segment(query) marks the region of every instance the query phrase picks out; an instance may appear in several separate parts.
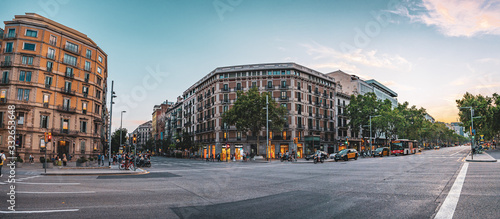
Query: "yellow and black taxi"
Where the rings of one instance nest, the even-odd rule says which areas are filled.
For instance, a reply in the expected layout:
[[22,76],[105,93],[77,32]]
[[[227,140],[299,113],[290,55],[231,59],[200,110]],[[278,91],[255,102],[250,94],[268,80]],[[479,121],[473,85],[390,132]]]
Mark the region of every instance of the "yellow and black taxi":
[[373,151],[372,156],[374,157],[378,156],[381,157],[385,156],[389,156],[389,148],[385,147],[380,147],[378,148],[377,148]]
[[357,153],[356,149],[345,149],[340,151],[334,156],[334,160],[337,162],[339,160],[349,161],[347,160],[352,159],[353,159],[357,160],[358,156],[358,151]]

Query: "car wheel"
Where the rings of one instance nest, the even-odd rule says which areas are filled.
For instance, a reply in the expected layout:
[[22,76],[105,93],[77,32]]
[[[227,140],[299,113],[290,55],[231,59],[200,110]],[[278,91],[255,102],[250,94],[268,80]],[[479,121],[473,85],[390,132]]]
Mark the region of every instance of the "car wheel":
[[383,157],[383,154],[381,152],[380,157]]
[[358,156],[359,155],[355,155],[355,158],[353,159],[357,160]]
[[349,161],[348,160],[347,154],[344,158],[345,161]]
[[334,161],[337,162],[338,162],[338,160],[334,158]]

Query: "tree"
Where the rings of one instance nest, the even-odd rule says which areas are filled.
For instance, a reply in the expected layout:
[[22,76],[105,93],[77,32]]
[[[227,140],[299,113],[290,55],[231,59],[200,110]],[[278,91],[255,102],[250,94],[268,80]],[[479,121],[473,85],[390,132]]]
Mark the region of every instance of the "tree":
[[351,99],[349,104],[346,108],[347,112],[347,115],[350,120],[348,124],[350,126],[351,130],[358,134],[361,130],[364,136],[366,136],[366,129],[370,127],[364,126],[369,124],[369,116],[379,115],[377,113],[382,103],[383,102],[379,101],[374,93],[370,92],[363,95],[360,94],[356,96],[351,94]]
[[257,137],[257,146],[261,137],[259,133],[266,125],[266,96],[268,96],[269,108],[269,120],[273,121],[269,123],[271,130],[281,131],[283,128],[286,121],[287,109],[277,104],[273,99],[271,94],[267,92],[261,93],[255,88],[253,88],[244,93],[240,90],[237,94],[237,99],[233,106],[228,111],[223,114],[223,122],[229,125],[236,125],[237,130],[245,133],[250,132]]
[[[119,148],[120,140],[120,129],[116,129],[113,133],[111,137],[111,151],[114,152],[118,152]],[[122,133],[121,131],[122,137],[121,135],[122,140],[121,141],[123,145],[126,141],[126,137],[128,132],[126,128],[122,128]]]
[[[480,116],[482,117],[474,119],[474,129],[476,129],[476,133],[477,135],[481,134],[485,135],[485,139],[491,139],[500,132],[498,123],[499,115],[499,104],[500,102],[498,93],[493,94],[493,97],[484,96],[480,94],[478,95],[473,95],[467,92],[466,92],[462,99],[456,100],[457,106],[458,108],[463,107],[473,107],[474,111],[473,117]],[[469,132],[472,125],[471,118],[471,114],[470,109],[461,109],[459,112],[460,121],[461,121],[468,132]]]

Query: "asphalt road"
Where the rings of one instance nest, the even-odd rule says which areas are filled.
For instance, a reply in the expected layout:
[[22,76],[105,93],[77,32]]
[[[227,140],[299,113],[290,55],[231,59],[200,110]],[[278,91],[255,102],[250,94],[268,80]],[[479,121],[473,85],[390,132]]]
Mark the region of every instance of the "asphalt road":
[[[129,176],[42,176],[35,172],[18,169],[16,192],[16,214],[7,214],[0,212],[0,218],[151,218],[433,218],[448,194],[463,165],[469,147],[464,146],[425,151],[416,155],[376,158],[360,158],[356,160],[322,163],[324,164],[275,162],[270,163],[210,162],[164,158],[153,158],[153,166],[149,168],[150,174]],[[500,201],[500,163],[469,163],[468,169],[460,198],[453,216],[457,218],[500,218],[500,210],[497,206]],[[5,173],[0,188],[0,200],[8,200]],[[6,211],[8,203],[0,201],[0,211]],[[495,158],[500,158],[500,152],[489,152]]]

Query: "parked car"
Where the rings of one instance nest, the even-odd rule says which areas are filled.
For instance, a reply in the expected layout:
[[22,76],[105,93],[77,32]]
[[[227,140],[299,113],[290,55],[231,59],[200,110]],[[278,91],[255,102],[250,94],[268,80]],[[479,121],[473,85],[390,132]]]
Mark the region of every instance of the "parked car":
[[340,151],[334,156],[334,160],[337,162],[339,160],[343,160],[348,161],[349,159],[353,159],[357,160],[358,156],[359,156],[357,151],[354,149],[345,149]]
[[389,148],[385,147],[382,147],[375,149],[372,154],[373,157],[379,156],[381,157],[385,156],[389,156]]
[[[323,151],[320,151],[321,155],[322,153],[322,158],[324,159],[328,159],[329,156],[327,155],[329,154]],[[306,155],[305,158],[307,160],[312,160],[314,156],[314,154],[309,154],[311,155]]]
[[331,159],[335,159],[334,158],[337,153],[333,153],[331,154],[330,154],[329,158]]

